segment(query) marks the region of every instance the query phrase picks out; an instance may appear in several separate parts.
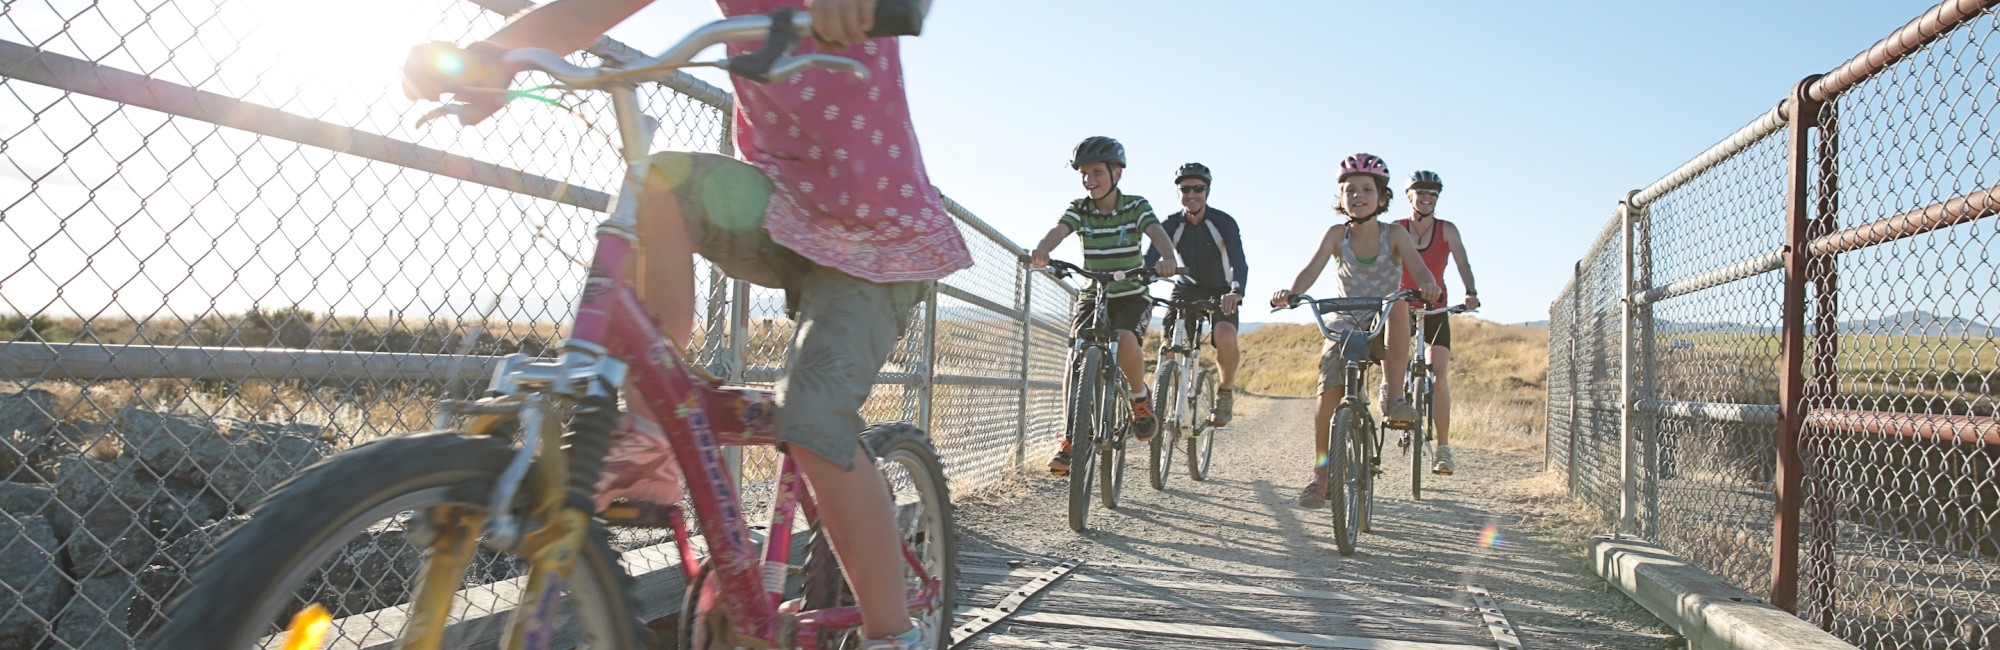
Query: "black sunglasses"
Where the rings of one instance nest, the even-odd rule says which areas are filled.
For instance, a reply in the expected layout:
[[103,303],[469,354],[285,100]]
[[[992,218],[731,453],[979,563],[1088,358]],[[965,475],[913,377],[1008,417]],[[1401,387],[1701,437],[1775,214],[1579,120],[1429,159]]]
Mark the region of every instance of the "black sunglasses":
[[1180,192],[1184,194],[1195,193],[1204,193],[1208,190],[1208,185],[1181,185],[1179,188]]

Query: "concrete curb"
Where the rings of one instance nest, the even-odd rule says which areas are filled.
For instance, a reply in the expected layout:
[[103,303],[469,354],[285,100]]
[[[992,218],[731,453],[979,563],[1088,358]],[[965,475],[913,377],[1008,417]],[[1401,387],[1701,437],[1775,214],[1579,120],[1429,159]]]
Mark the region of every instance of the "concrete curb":
[[1768,650],[1811,650],[1856,648],[1832,635],[1717,578],[1650,543],[1630,538],[1597,537],[1590,540],[1591,558],[1597,573],[1688,639],[1690,650],[1745,649]]

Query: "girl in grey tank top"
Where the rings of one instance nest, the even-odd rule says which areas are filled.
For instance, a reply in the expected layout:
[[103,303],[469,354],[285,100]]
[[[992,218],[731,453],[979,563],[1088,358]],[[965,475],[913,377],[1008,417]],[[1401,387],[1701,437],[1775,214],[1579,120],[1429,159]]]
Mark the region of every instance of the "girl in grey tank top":
[[[1390,238],[1390,224],[1379,224],[1380,239],[1377,256],[1365,263],[1353,250],[1351,239],[1356,223],[1349,223],[1344,227],[1337,257],[1336,276],[1338,280],[1339,297],[1381,297],[1396,292],[1400,285],[1402,268],[1393,255]],[[1329,319],[1329,324],[1348,329],[1363,331],[1371,329],[1373,314],[1343,313],[1336,319]]]

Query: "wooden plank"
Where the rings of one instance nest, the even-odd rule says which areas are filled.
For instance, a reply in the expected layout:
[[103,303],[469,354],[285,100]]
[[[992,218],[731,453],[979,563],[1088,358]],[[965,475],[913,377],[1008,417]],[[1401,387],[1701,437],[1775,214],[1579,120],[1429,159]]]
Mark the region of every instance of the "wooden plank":
[[[1070,578],[1071,582],[1117,585],[1125,587],[1147,587],[1165,590],[1192,591],[1305,598],[1323,600],[1352,601],[1462,609],[1468,608],[1467,604],[1440,598],[1405,596],[1382,596],[1311,590],[1273,588],[1244,585],[1232,585],[1184,581],[1157,580],[1117,576],[1078,575]],[[961,574],[974,574],[1015,576],[1014,572],[975,567],[960,567]]]
[[1475,604],[1496,644],[1497,650],[1520,650],[1522,646],[1519,637],[1497,603],[1483,586],[1474,584],[1466,586],[1465,590],[1472,594]]
[[1045,613],[1019,615],[1012,620],[1025,624],[1053,627],[1111,630],[1180,638],[1213,640],[1281,646],[1359,650],[1488,650],[1482,646],[1408,641],[1289,632],[1277,632],[1238,627],[1182,624]]
[[1025,603],[1068,576],[1084,562],[1079,559],[1070,559],[1063,562],[1045,571],[1022,587],[1015,590],[994,607],[960,614],[974,619],[952,630],[952,647],[957,648],[987,629],[1016,614]]

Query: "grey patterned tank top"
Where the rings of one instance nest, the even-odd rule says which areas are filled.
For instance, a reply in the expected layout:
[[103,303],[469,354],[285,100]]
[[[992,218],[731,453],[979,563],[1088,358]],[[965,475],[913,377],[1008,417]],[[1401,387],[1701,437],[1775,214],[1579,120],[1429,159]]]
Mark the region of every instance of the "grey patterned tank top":
[[[1340,297],[1379,297],[1388,295],[1398,290],[1401,280],[1401,268],[1394,259],[1391,248],[1388,224],[1381,224],[1378,253],[1371,263],[1364,264],[1356,254],[1351,244],[1350,238],[1354,228],[1353,223],[1344,228],[1338,254],[1338,265],[1336,269]],[[1367,329],[1371,316],[1363,314],[1343,314],[1339,320],[1348,324],[1355,329]]]

